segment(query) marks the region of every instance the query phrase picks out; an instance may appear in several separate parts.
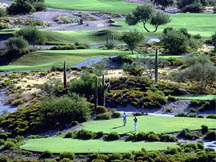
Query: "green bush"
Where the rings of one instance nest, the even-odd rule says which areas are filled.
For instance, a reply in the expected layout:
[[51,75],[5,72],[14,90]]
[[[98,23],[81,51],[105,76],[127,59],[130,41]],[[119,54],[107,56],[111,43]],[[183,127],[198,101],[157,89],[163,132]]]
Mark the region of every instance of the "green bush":
[[77,132],[76,133],[76,137],[74,138],[83,139],[91,139],[95,137],[95,133],[94,132],[82,129],[83,130],[81,130]]
[[66,134],[65,132],[64,138],[72,138],[73,136],[73,132],[67,132]]
[[28,1],[24,0],[17,0],[16,3],[12,3],[7,9],[7,13],[11,15],[21,14],[25,14],[34,12],[36,11],[32,4]]
[[187,116],[189,117],[196,118],[196,113],[189,113]]
[[180,54],[184,53],[189,52],[192,50],[196,50],[197,49],[201,46],[201,42],[195,39],[188,33],[186,29],[182,29],[176,30],[172,28],[165,28],[163,34],[162,39],[161,41],[164,47],[167,51],[168,53],[173,54]]
[[96,120],[107,120],[111,119],[111,117],[110,113],[104,113],[100,114],[97,114],[96,116]]
[[0,30],[4,29],[8,29],[10,27],[6,24],[4,24],[0,23]]
[[204,139],[212,141],[216,140],[216,132],[214,131],[209,131],[204,138]]
[[53,154],[49,151],[45,151],[41,154],[40,158],[44,158],[43,159],[52,157]]
[[180,137],[185,139],[194,140],[198,138],[199,137],[195,134],[192,134],[190,130],[186,128],[187,129],[183,129],[178,135]]
[[143,141],[147,139],[146,136],[147,135],[143,132],[140,132],[136,134],[135,137],[135,141]]
[[89,103],[88,105],[84,98],[80,97],[77,95],[74,94],[70,97],[57,97],[59,98],[52,96],[47,98],[42,101],[41,105],[40,114],[41,114],[43,123],[46,123],[46,125],[51,127],[51,128],[56,125],[56,123],[64,124],[68,124],[72,122],[73,121],[81,121],[81,122],[85,121],[89,118],[90,114],[90,112]]
[[187,117],[187,115],[183,112],[181,112],[176,115],[174,116],[177,117]]
[[120,118],[121,116],[122,115],[118,112],[114,112],[113,114],[112,112],[112,118]]
[[131,63],[125,63],[123,66],[123,71],[128,74],[131,75],[137,76],[141,76],[143,74],[144,70],[144,68],[140,65],[136,64],[138,63],[132,62],[134,63],[129,64]]
[[111,141],[120,139],[120,135],[116,132],[112,132],[108,134],[106,138],[107,141]]
[[97,114],[106,113],[107,111],[107,109],[103,106],[97,106],[96,113]]
[[11,38],[5,42],[6,47],[8,51],[22,51],[26,50],[28,46],[28,42],[21,37],[15,37]]
[[160,141],[160,139],[158,135],[153,132],[148,132],[150,133],[146,134],[147,140],[150,141]]
[[209,114],[206,118],[216,119],[216,115],[214,114]]
[[60,154],[60,159],[62,159],[67,158],[71,160],[75,159],[75,154],[71,152],[62,152],[64,153]]
[[102,137],[103,137],[104,133],[101,131],[100,131],[96,133],[94,139],[98,139]]
[[73,44],[68,44],[66,45],[58,45],[51,48],[49,49],[52,50],[75,50],[76,48],[77,47]]
[[7,156],[1,155],[0,158],[0,162],[9,162],[9,160]]
[[109,159],[110,161],[115,160],[122,160],[123,156],[122,158],[122,154],[118,153],[114,153],[109,155]]
[[203,126],[202,124],[201,129],[202,134],[204,134],[208,133],[208,126],[204,125]]
[[27,26],[23,28],[16,32],[15,35],[18,37],[23,37],[27,42],[28,40],[28,43],[34,46],[35,45],[40,44],[44,44],[46,40],[45,36],[35,27],[31,26]]
[[7,140],[4,144],[1,149],[4,150],[9,150],[14,148],[15,147],[15,143],[13,141],[9,140]]
[[183,8],[182,7],[182,11],[186,13],[186,12],[195,13],[202,13],[203,11],[203,6],[199,3],[195,3],[188,5]]

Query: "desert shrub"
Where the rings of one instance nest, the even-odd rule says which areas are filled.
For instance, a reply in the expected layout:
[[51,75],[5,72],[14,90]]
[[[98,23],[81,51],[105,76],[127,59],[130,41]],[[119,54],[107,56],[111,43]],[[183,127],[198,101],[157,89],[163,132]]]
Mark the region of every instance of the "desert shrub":
[[97,159],[100,159],[106,161],[109,159],[108,155],[102,154],[97,154]]
[[137,141],[141,141],[146,140],[146,134],[144,132],[140,132],[136,134],[135,137],[136,142]]
[[82,96],[84,96],[88,98],[90,96],[94,95],[95,91],[95,78],[88,73],[83,73],[85,74],[82,74],[80,79],[77,79],[71,82],[69,86],[68,92],[69,94],[74,93],[76,93]]
[[133,63],[129,64],[131,63],[125,63],[123,66],[123,71],[128,74],[131,75],[137,76],[141,76],[143,74],[144,70],[142,66],[134,62]]
[[120,139],[120,137],[118,133],[116,132],[112,132],[108,134],[106,138],[107,141],[111,141]]
[[214,114],[209,114],[206,118],[216,119],[216,115]]
[[17,54],[15,52],[21,51],[25,51],[26,50],[28,46],[28,42],[21,37],[12,37],[14,38],[9,38],[11,39],[7,40],[5,44],[8,51],[11,51],[15,53],[13,54]]
[[97,114],[96,116],[96,120],[106,120],[111,119],[111,117],[110,113],[100,113],[102,114]]
[[181,112],[176,115],[174,116],[177,117],[187,117],[187,115],[183,112]]
[[1,155],[0,158],[0,162],[9,162],[9,160],[7,156]]
[[175,102],[177,100],[174,96],[170,96],[169,94],[168,98],[168,102],[169,101]]
[[97,132],[96,131],[94,139],[98,139],[102,137],[103,137],[104,133],[101,131]]
[[103,106],[99,106],[101,105],[97,106],[96,113],[97,114],[106,113],[107,111],[107,109]]
[[165,108],[165,111],[168,112],[172,112],[172,108]]
[[164,29],[163,35],[162,38],[162,43],[164,47],[167,51],[168,53],[175,54],[180,54],[184,53],[189,52],[193,49],[195,50],[199,48],[201,46],[201,42],[196,39],[195,39],[188,33],[186,29],[182,29],[176,30],[172,28],[168,29]]
[[11,140],[7,140],[4,144],[1,149],[4,150],[9,150],[14,148],[15,147],[15,143]]
[[53,154],[49,151],[45,151],[41,154],[40,158],[44,158],[43,159],[52,157]]
[[163,133],[159,135],[160,141],[165,142],[177,142],[178,140],[175,136],[171,136]]
[[27,26],[23,28],[16,32],[15,35],[19,37],[23,37],[27,42],[28,40],[28,43],[34,46],[34,45],[39,44],[44,44],[46,40],[45,36],[35,27],[31,26]]
[[110,161],[115,160],[121,160],[122,158],[122,154],[118,153],[114,153],[109,155],[109,159]]
[[153,132],[150,132],[146,134],[147,140],[150,141],[160,141],[160,139],[158,135]]
[[203,126],[202,124],[201,129],[202,134],[204,134],[208,133],[208,126],[204,125]]
[[75,50],[76,48],[77,47],[73,44],[68,44],[66,45],[58,45],[51,48],[49,49],[52,50]]
[[89,117],[90,113],[89,104],[88,105],[84,98],[80,97],[77,95],[73,94],[72,96],[68,97],[60,97],[58,98],[53,96],[49,97],[48,97],[42,101],[41,106],[40,113],[42,117],[42,121],[47,124],[51,127],[57,123],[66,124],[68,124],[72,122],[73,121],[86,121]]
[[190,130],[186,128],[187,129],[183,129],[178,135],[180,137],[185,139],[194,140],[198,138],[199,137],[195,134],[192,134]]
[[33,3],[33,5],[34,9],[35,7],[36,12],[42,11],[46,11],[47,9],[47,8],[43,2],[37,2]]
[[118,118],[122,115],[118,112],[114,112],[113,114],[112,112],[112,118]]
[[73,136],[73,132],[67,132],[66,134],[65,132],[64,138],[72,138]]
[[194,4],[190,4],[186,6],[183,8],[182,7],[182,11],[186,13],[186,12],[195,13],[202,13],[203,11],[203,6],[199,3],[192,3]]
[[71,124],[71,126],[75,126],[79,124],[77,121],[72,121]]
[[6,24],[4,24],[0,23],[0,30],[4,29],[8,29],[10,27]]
[[0,8],[0,17],[2,17],[6,15],[6,10],[2,8]]
[[204,138],[207,140],[208,140],[212,141],[216,139],[216,132],[214,131],[209,131]]
[[71,152],[62,152],[64,153],[60,154],[60,159],[62,159],[67,158],[71,160],[75,159],[75,154]]
[[91,139],[95,137],[95,133],[94,132],[82,129],[83,130],[81,130],[77,132],[76,133],[76,137],[74,138],[83,139]]
[[39,85],[38,88],[39,88],[43,91],[47,93],[49,96],[54,95],[58,96],[57,95],[62,93],[64,90],[63,84],[62,83],[60,79],[52,79],[48,81],[43,84]]
[[196,113],[190,113],[186,116],[189,117],[196,118]]
[[5,141],[2,139],[0,139],[0,146],[4,144]]

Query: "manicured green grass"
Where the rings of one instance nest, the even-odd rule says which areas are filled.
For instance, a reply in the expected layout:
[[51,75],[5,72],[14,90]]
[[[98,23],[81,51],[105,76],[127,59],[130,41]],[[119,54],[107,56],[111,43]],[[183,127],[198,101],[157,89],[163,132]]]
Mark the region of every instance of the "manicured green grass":
[[198,95],[196,96],[187,95],[183,96],[176,96],[174,97],[178,99],[189,100],[215,100],[216,99],[216,95]]
[[32,151],[42,152],[48,150],[54,153],[70,152],[79,153],[92,153],[96,152],[103,153],[124,153],[132,151],[138,151],[144,148],[147,150],[164,150],[168,147],[178,147],[174,144],[165,142],[128,142],[120,141],[106,142],[102,140],[85,140],[69,139],[57,137],[53,137],[55,138],[45,138],[39,139],[27,140],[24,145],[21,146],[21,149]]
[[115,13],[128,13],[132,11],[137,5],[137,4],[132,3],[128,3],[123,0],[83,0],[45,0],[45,4],[49,7],[54,8],[66,9],[73,10],[82,10],[95,11],[99,11]]
[[[206,125],[210,128],[216,128],[216,120],[212,119],[189,118],[175,117],[168,117],[148,116],[138,116],[138,132],[148,132],[152,131],[156,133],[165,133],[176,132],[180,131],[184,128],[189,128],[187,129],[194,130],[201,129],[201,125]],[[82,124],[84,129],[89,130],[96,132],[98,131],[102,131],[106,133],[113,132],[117,132],[120,134],[128,133],[130,132],[134,132],[133,117],[128,117],[126,126],[123,126],[123,123],[122,118],[109,120],[96,121],[92,121],[88,122]]]
[[0,65],[0,70],[2,71],[6,71],[11,70],[9,71],[22,70],[31,70],[44,69],[49,68],[53,66],[63,66],[63,63],[65,60],[68,66],[75,65],[79,63],[88,59],[96,57],[109,56],[126,55],[131,53],[129,51],[111,50],[90,49],[83,49],[81,50],[47,50],[34,52],[23,56],[13,62],[12,61],[9,65],[1,66]]
[[[216,32],[215,25],[216,27],[215,15],[213,14],[199,14],[183,13],[179,13],[181,14],[176,14],[170,15],[171,22],[165,25],[159,27],[157,33],[161,33],[166,27],[172,27],[176,29],[182,28],[186,28],[191,34],[196,35],[194,34],[199,34],[204,37],[209,37],[214,33]],[[142,24],[141,24],[134,26],[129,26],[126,24],[124,19],[121,20],[117,21],[116,21],[115,25],[119,25],[122,26],[123,30],[137,29],[141,31],[144,31]],[[151,26],[148,27],[152,30],[155,29]]]

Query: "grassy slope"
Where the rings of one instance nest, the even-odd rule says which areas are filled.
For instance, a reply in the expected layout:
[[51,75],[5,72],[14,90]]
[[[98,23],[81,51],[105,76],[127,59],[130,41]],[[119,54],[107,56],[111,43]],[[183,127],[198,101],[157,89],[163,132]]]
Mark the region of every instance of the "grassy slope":
[[[75,10],[80,10],[99,11],[116,13],[128,13],[132,11],[137,5],[138,4],[128,3],[124,2],[124,0],[94,0],[88,1],[90,0],[57,0],[45,0],[45,4],[49,7],[54,8],[66,9]],[[119,8],[120,7],[122,8]]]
[[[165,133],[181,131],[184,128],[188,128],[192,130],[200,129],[202,125],[206,125],[210,128],[216,128],[216,123],[214,119],[207,119],[193,118],[167,117],[146,116],[142,116],[138,117],[138,131],[148,132],[152,131],[156,133]],[[131,132],[135,131],[134,130],[133,123],[133,119],[132,117],[128,117],[128,119],[127,126],[124,127],[122,122],[122,118],[110,120],[96,121],[94,121],[83,123],[83,128],[89,130],[96,131],[94,132],[100,131],[107,132],[105,133],[113,132],[117,132],[121,134]]]
[[130,51],[108,50],[91,49],[87,49],[85,50],[47,50],[35,52],[25,55],[22,57],[13,62],[12,61],[9,65],[1,66],[0,65],[0,70],[5,70],[3,71],[10,70],[32,70],[49,68],[52,66],[63,66],[63,62],[66,61],[68,66],[74,65],[91,58],[103,56],[115,56],[124,54],[125,55],[130,54]]
[[175,144],[163,142],[129,142],[119,141],[107,142],[100,140],[83,140],[71,139],[67,139],[56,137],[52,138],[46,138],[30,140],[27,140],[24,145],[21,146],[22,149],[33,151],[43,152],[48,150],[54,153],[70,152],[81,153],[95,153],[93,152],[110,153],[119,152],[123,153],[135,150],[138,151],[142,149],[140,148],[144,148],[147,150],[165,150],[168,146],[171,147],[177,147]]
[[215,100],[216,96],[216,95],[204,95],[196,96],[186,95],[184,96],[176,96],[177,99],[190,100]]

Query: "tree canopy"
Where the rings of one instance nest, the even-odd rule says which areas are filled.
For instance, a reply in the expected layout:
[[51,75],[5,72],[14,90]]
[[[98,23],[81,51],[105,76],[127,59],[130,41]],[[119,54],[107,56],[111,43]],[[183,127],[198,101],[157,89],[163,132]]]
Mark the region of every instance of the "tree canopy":
[[156,32],[159,26],[164,25],[170,22],[170,19],[168,15],[161,12],[157,12],[151,7],[153,6],[147,5],[143,5],[141,6],[137,6],[137,8],[136,9],[132,11],[132,13],[127,15],[126,19],[126,23],[130,25],[136,25],[138,23],[142,23],[144,28],[147,32],[151,32],[150,31],[146,26],[147,22],[148,23],[156,28],[152,31],[155,32]]

